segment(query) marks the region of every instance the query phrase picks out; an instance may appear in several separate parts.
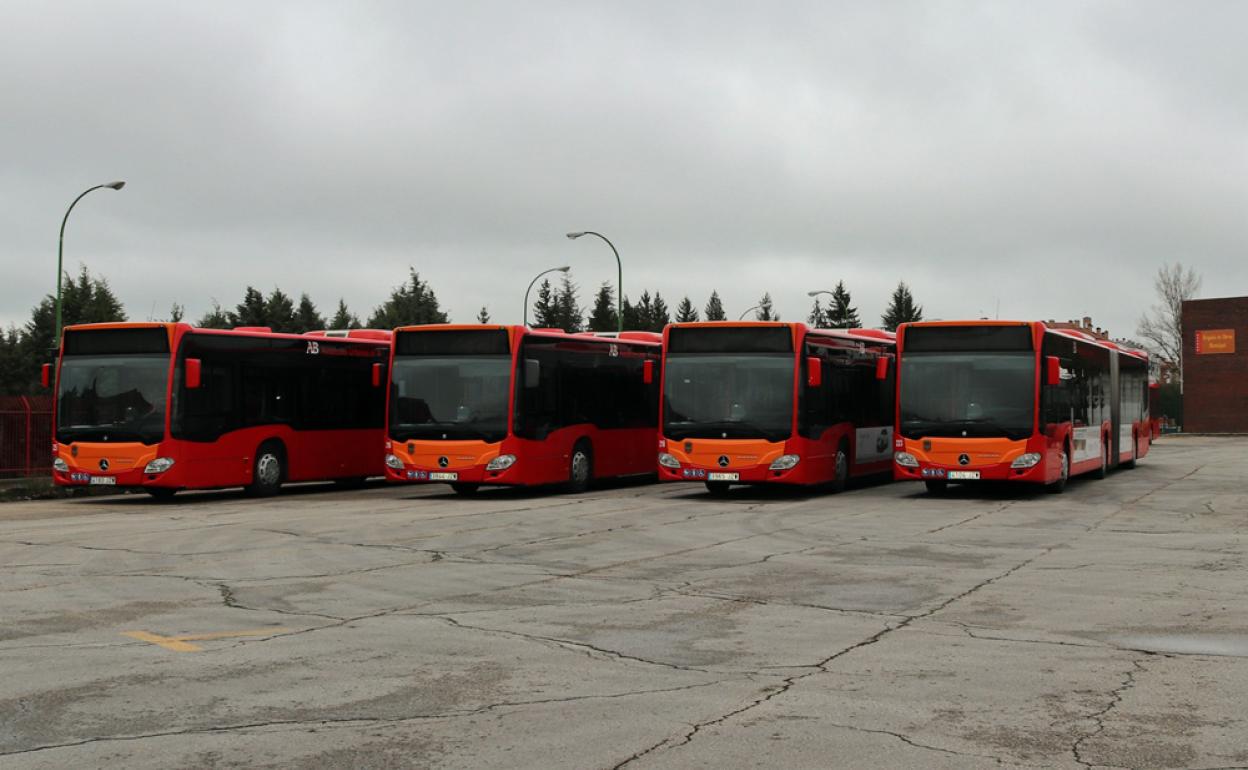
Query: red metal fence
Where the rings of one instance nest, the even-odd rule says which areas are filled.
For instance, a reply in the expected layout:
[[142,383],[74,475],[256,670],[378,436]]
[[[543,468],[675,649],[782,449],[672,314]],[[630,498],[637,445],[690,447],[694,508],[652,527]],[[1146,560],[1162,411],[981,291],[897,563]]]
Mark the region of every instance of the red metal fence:
[[16,478],[50,473],[51,468],[52,416],[52,396],[36,396],[0,397],[0,478]]

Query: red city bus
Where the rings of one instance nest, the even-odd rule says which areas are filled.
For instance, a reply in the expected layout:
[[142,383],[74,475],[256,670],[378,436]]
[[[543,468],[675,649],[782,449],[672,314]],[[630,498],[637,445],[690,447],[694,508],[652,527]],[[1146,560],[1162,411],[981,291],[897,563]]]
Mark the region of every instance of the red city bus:
[[[272,333],[265,327],[242,327],[232,330],[199,329],[184,323],[109,323],[69,326],[64,331],[56,379],[53,479],[60,486],[99,485],[140,488],[157,498],[170,498],[179,490],[242,486],[255,495],[274,494],[284,482],[332,480],[348,483],[383,474],[383,453],[379,451],[384,419],[383,371],[390,348],[388,331],[356,330],[339,339],[321,331],[302,335]],[[45,385],[50,379],[51,365],[44,365]]]
[[654,473],[653,450],[656,440],[661,336],[645,332],[625,332],[618,337],[514,326],[440,324],[403,327],[395,330],[389,394],[385,464],[388,481],[449,483],[458,494],[472,494],[482,485],[534,486],[561,483],[580,492],[594,479]]
[[1006,481],[1048,485],[1051,491],[1060,492],[1073,474],[1093,473],[1102,478],[1112,466],[1131,467],[1147,453],[1152,436],[1149,407],[1147,354],[1072,329],[1050,328],[1040,322],[962,321],[903,324],[898,331],[899,378],[894,466],[896,479],[925,480],[929,492],[942,492],[949,482]]
[[829,485],[839,491],[851,477],[890,472],[894,389],[893,366],[894,336],[888,332],[866,329],[812,329],[801,323],[755,322],[696,322],[672,324],[665,329],[659,476],[662,481],[703,481],[712,494],[724,493],[731,484]]

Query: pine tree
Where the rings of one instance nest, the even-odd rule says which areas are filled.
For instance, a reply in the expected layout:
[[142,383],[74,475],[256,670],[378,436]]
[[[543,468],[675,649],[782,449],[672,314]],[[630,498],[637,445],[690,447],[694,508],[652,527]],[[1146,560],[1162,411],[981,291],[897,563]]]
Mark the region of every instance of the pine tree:
[[420,279],[414,268],[409,268],[409,280],[391,291],[390,298],[375,310],[368,324],[370,328],[383,329],[393,329],[400,326],[449,322],[447,314],[441,310],[435,294],[428,284]]
[[675,320],[678,323],[696,322],[700,320],[698,311],[692,304],[690,299],[686,294],[678,305],[676,313]]
[[829,328],[860,328],[862,324],[856,308],[851,306],[851,295],[844,285],[843,281],[839,281],[833,291],[830,305],[826,313],[826,322]]
[[623,326],[624,330],[639,330],[644,329],[643,320],[639,309],[632,304],[626,294],[622,300]]
[[195,325],[201,328],[214,329],[229,329],[233,325],[229,313],[221,308],[220,304],[214,299],[212,302],[212,309],[202,317]]
[[15,326],[10,326],[6,333],[0,335],[0,395],[23,395],[27,393],[29,383],[27,381],[32,369],[45,361],[28,362],[22,347],[21,335]]
[[827,316],[821,305],[819,297],[815,296],[814,305],[811,312],[808,317],[807,322],[809,326],[816,328],[826,328]]
[[655,321],[655,309],[653,299],[648,290],[643,290],[634,309],[636,325],[631,327],[625,327],[637,330],[646,331],[652,329]]
[[650,324],[648,328],[650,331],[661,332],[671,321],[670,311],[660,292],[656,291],[651,311],[651,315]]
[[579,287],[571,281],[569,274],[565,272],[562,279],[562,286],[555,299],[555,304],[557,327],[571,333],[581,332],[584,328],[584,320],[583,313],[577,298]]
[[[40,392],[39,375],[40,364],[54,360],[58,343],[55,339],[56,297],[46,294],[38,305],[32,308],[31,319],[16,336],[19,364],[17,369],[10,373],[15,389],[24,394]],[[62,327],[76,324],[127,321],[123,306],[112,292],[106,279],[92,277],[84,265],[75,280],[64,274],[62,280]]]
[[245,291],[245,295],[243,300],[230,315],[230,326],[253,326],[262,327],[268,325],[267,307],[263,295],[255,288],[248,286]]
[[898,285],[893,294],[891,303],[882,317],[883,327],[889,331],[895,331],[901,323],[922,321],[922,307],[915,305],[913,296],[903,280]]
[[265,302],[265,317],[266,321],[263,325],[270,327],[274,332],[291,333],[296,331],[296,317],[294,304],[290,297],[275,287]]
[[345,330],[362,328],[358,317],[351,313],[346,305],[344,300],[340,297],[336,313],[329,322],[327,328],[335,330]]
[[557,328],[558,316],[557,298],[548,278],[544,280],[539,287],[538,296],[533,306],[534,327],[539,328]]
[[726,314],[717,291],[713,290],[711,295],[705,308],[705,317],[707,321],[721,321],[726,320]]
[[611,284],[604,282],[595,296],[593,307],[588,320],[588,330],[594,332],[613,332],[618,330],[618,312],[615,306],[614,293]]
[[477,322],[480,324],[486,324],[490,323],[490,315],[486,306],[484,304],[477,315]]
[[780,321],[779,315],[774,312],[773,305],[769,292],[766,292],[760,299],[757,310],[755,314],[757,320],[762,321]]
[[307,293],[302,293],[294,318],[295,332],[300,333],[327,329],[326,323]]

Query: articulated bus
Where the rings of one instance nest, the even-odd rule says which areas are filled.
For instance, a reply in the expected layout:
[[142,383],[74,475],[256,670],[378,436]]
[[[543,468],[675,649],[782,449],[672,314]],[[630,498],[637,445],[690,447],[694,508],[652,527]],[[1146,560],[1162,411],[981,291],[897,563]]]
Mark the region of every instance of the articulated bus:
[[[179,490],[244,486],[251,495],[273,495],[284,482],[329,480],[352,484],[383,473],[384,393],[382,372],[389,355],[389,331],[357,330],[335,339],[323,332],[300,335],[270,333],[267,328],[243,327],[232,330],[199,329],[184,323],[111,323],[69,326],[64,331],[56,377],[53,482],[66,486],[93,485],[140,488],[157,498],[170,498]],[[44,365],[44,385],[51,381],[51,365]]]
[[1050,328],[1040,322],[969,321],[904,323],[898,331],[899,387],[894,463],[896,479],[923,480],[933,494],[944,490],[949,482],[1004,481],[1045,485],[1059,493],[1073,474],[1092,473],[1102,478],[1112,466],[1130,467],[1148,451],[1151,440],[1147,354],[1072,329]]
[[755,322],[698,322],[670,324],[665,330],[659,474],[662,481],[703,481],[712,494],[721,494],[733,484],[827,485],[840,490],[850,477],[890,472],[894,397],[893,334],[870,329],[812,329],[801,323]]
[[403,327],[395,330],[389,394],[385,464],[388,481],[449,483],[457,494],[474,494],[481,485],[531,486],[561,484],[580,492],[594,479],[654,473],[661,336],[648,332],[625,332],[617,337],[514,326],[444,324]]

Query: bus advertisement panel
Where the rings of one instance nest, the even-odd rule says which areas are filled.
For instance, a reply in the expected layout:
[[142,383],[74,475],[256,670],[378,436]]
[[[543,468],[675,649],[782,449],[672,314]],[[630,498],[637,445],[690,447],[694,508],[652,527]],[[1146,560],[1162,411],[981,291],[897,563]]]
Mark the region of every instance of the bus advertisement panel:
[[968,321],[904,323],[898,332],[899,376],[894,466],[896,479],[924,480],[930,492],[943,491],[949,482],[1005,481],[1041,484],[1061,492],[1070,476],[1091,472],[1101,477],[1113,466],[1129,467],[1146,452],[1152,436],[1148,416],[1147,355],[1071,328],[1049,328],[1038,322]]
[[209,330],[182,323],[113,323],[70,326],[65,329],[55,380],[55,431],[53,477],[55,484],[142,488],[157,498],[168,498],[179,490],[242,486],[257,496],[275,493],[282,483],[321,480],[356,481],[383,474],[381,444],[385,403],[380,374],[389,354],[389,333],[362,329],[347,336],[274,334],[265,329]]
[[828,485],[841,489],[851,477],[890,471],[894,395],[893,334],[874,330],[812,329],[801,323],[757,322],[696,322],[669,325],[665,331],[659,477],[663,481],[702,481],[712,493],[722,493],[732,484]]
[[652,333],[624,332],[619,338],[516,326],[450,325],[407,326],[396,330],[389,393],[385,464],[388,481],[449,483],[459,494],[470,494],[483,485],[537,486],[559,483],[579,492],[594,479],[654,473],[653,454],[657,433],[658,387],[661,338]]

